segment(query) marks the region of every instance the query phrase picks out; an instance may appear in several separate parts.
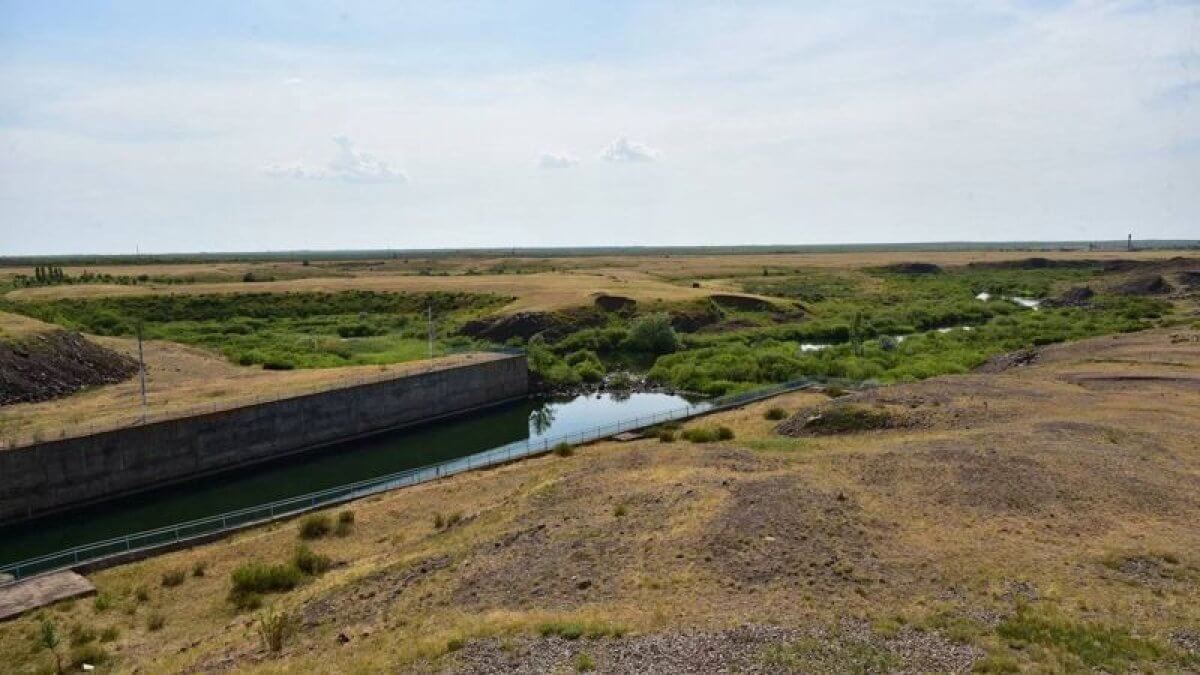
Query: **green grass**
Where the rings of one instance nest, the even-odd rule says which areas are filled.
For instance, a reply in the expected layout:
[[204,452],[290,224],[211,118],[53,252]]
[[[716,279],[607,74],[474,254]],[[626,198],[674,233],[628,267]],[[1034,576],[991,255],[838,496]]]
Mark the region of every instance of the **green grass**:
[[1058,656],[1068,670],[1077,668],[1081,665],[1093,670],[1101,669],[1108,672],[1125,672],[1133,665],[1159,660],[1168,654],[1168,650],[1153,640],[1133,636],[1127,628],[1096,623],[1084,623],[1022,607],[1012,616],[1004,620],[997,628],[997,634],[1012,644],[1031,644],[1047,648]]
[[379,365],[426,358],[428,352],[425,310],[432,305],[441,337],[435,346],[438,351],[469,347],[475,342],[452,334],[455,328],[467,319],[495,310],[509,299],[496,296],[445,292],[423,293],[381,293],[366,291],[349,291],[337,293],[261,293],[202,295],[169,295],[57,300],[48,302],[0,301],[0,307],[73,329],[103,335],[133,336],[141,320],[145,338],[174,341],[209,348],[242,365],[261,365],[275,369],[334,367],[349,365]]

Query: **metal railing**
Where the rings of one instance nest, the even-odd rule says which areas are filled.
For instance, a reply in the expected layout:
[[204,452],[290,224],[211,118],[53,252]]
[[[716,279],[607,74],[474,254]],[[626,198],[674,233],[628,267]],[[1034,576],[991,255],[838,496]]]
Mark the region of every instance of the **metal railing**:
[[[526,439],[462,457],[264,504],[84,545],[2,566],[0,574],[13,577],[7,581],[0,580],[0,585],[36,574],[72,567],[110,557],[172,545],[200,537],[215,535],[388,491],[548,452],[561,444],[581,444],[628,431],[735,407],[783,393],[833,381],[806,378],[698,403],[671,410],[551,437]],[[859,384],[839,381],[841,387],[850,388]]]

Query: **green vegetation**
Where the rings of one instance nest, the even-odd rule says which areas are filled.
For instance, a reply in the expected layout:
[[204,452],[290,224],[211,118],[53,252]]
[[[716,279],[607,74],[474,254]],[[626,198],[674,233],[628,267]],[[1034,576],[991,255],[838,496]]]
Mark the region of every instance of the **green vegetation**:
[[569,457],[574,455],[574,448],[568,443],[564,442],[560,442],[553,447],[552,451],[556,456],[563,457]]
[[166,617],[161,613],[153,610],[147,617],[146,623],[148,631],[155,632],[162,629],[166,623]]
[[726,426],[722,425],[714,428],[710,427],[698,427],[686,429],[680,433],[684,439],[694,443],[706,443],[727,440],[731,440],[735,437],[733,430]]
[[[169,340],[214,349],[236,363],[281,369],[393,363],[427,357],[426,308],[432,307],[440,335],[450,335],[462,321],[501,306],[507,299],[496,296],[445,292],[421,293],[378,293],[365,290],[334,293],[299,292],[198,295],[157,295],[87,299],[64,299],[47,302],[0,300],[0,308],[99,335],[134,335],[141,321],[145,338]],[[442,351],[474,345],[470,339],[458,336],[439,339],[436,348]]]
[[293,566],[304,574],[312,576],[320,575],[327,571],[332,565],[331,557],[315,553],[305,545],[301,544],[295,550],[291,561]]
[[339,537],[345,537],[352,533],[355,523],[355,515],[353,511],[349,510],[344,510],[339,512],[334,530],[334,534]]
[[258,628],[264,646],[270,653],[277,653],[281,651],[285,641],[294,630],[295,621],[287,611],[276,611],[272,608],[265,611],[260,618]]
[[321,513],[307,515],[300,523],[298,535],[301,539],[315,539],[323,537],[331,532],[333,528],[332,521],[328,515]]
[[1030,607],[1020,607],[1014,615],[1004,620],[997,628],[998,635],[1012,644],[1024,644],[1037,645],[1048,649],[1060,660],[1062,668],[1068,671],[1086,669],[1110,672],[1125,672],[1132,663],[1157,660],[1167,655],[1167,649],[1154,641],[1133,636],[1126,628],[1093,623],[1079,623],[1066,618],[1038,612]]
[[591,639],[607,637],[623,637],[627,630],[621,626],[603,622],[588,621],[552,620],[541,623],[537,628],[537,632],[544,637],[556,636],[569,640],[576,640],[585,637]]
[[173,587],[181,585],[185,581],[187,574],[185,569],[175,569],[163,573],[161,580],[161,585],[164,587]]
[[764,414],[764,418],[771,421],[777,421],[785,419],[788,417],[787,411],[781,407],[775,406],[768,409]]
[[823,410],[805,423],[804,430],[815,434],[828,435],[887,428],[892,422],[887,412],[856,405],[839,405]]
[[292,590],[303,581],[303,573],[292,564],[268,564],[257,562],[251,562],[237,567],[231,574],[232,587],[229,596],[230,601],[239,608],[253,608],[261,603],[260,595],[268,593],[278,593]]
[[[852,341],[849,324],[842,333],[845,342],[818,351],[801,351],[800,344],[814,338],[816,321],[700,340],[692,339],[693,348],[659,358],[648,374],[650,381],[717,396],[802,377],[839,378],[888,382],[916,380],[943,374],[968,372],[991,356],[1028,347],[1106,334],[1139,330],[1148,326],[1145,320],[1161,316],[1168,309],[1163,302],[1141,298],[1101,297],[1092,309],[1064,308],[1035,311],[1009,307],[967,330],[910,334],[901,342],[889,337]],[[879,334],[881,324],[896,329],[894,316],[877,322],[864,318],[860,335]],[[941,318],[921,320],[922,324],[941,322]],[[995,301],[973,301],[983,305],[996,305]],[[896,336],[909,333],[898,329]]]
[[768,672],[786,672],[803,673],[818,672],[841,673],[864,673],[891,672],[900,665],[900,660],[889,652],[866,641],[851,639],[827,639],[805,638],[788,643],[773,645],[765,649],[761,656],[762,663]]

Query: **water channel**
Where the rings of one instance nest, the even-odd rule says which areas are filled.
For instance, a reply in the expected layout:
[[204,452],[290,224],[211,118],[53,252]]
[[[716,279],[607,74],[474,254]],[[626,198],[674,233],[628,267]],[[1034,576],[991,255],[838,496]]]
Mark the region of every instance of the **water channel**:
[[661,393],[635,393],[624,396],[608,394],[578,396],[568,400],[522,401],[423,426],[391,432],[227,474],[168,487],[0,529],[0,565],[85,544],[261,504],[479,453],[516,441],[556,437],[643,416],[676,410],[689,404],[683,397]]

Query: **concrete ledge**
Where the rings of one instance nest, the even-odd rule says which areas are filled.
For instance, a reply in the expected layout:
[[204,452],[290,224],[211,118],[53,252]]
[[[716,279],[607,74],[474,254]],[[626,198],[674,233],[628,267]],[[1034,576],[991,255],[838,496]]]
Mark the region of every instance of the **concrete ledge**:
[[528,394],[528,368],[524,355],[508,355],[453,367],[207,414],[169,420],[0,452],[0,525],[274,459],[299,452],[479,408]]
[[97,593],[94,585],[84,577],[72,571],[61,571],[33,577],[0,587],[0,621],[11,619],[32,610],[63,600],[91,595]]

